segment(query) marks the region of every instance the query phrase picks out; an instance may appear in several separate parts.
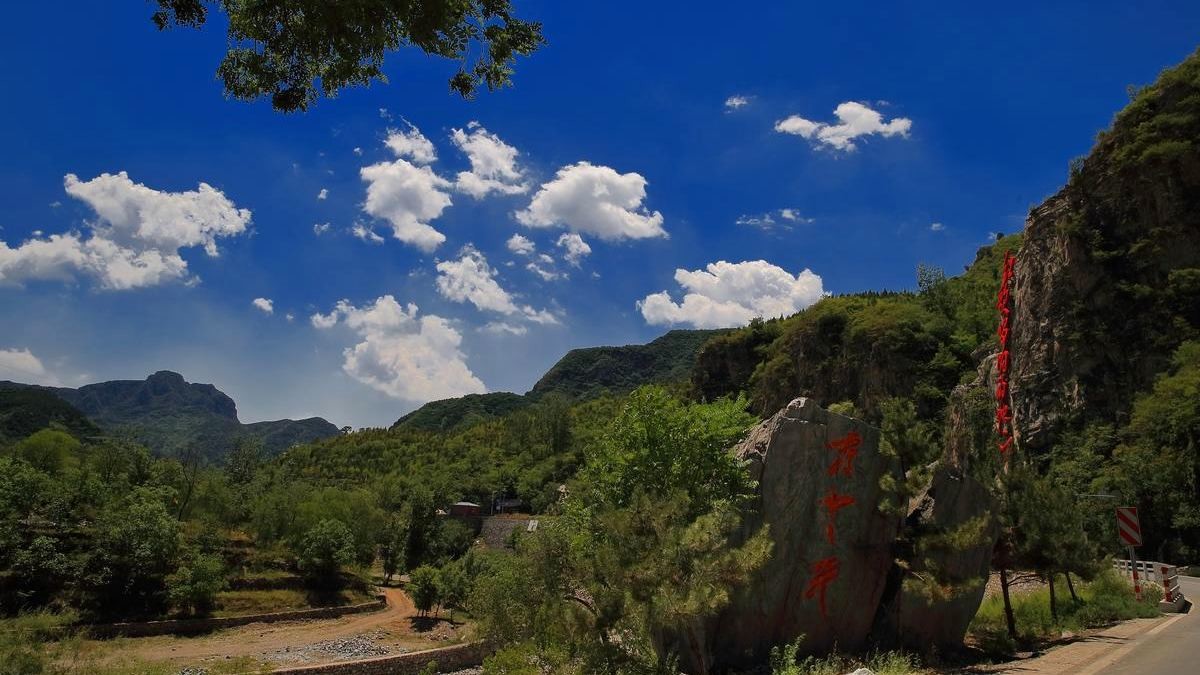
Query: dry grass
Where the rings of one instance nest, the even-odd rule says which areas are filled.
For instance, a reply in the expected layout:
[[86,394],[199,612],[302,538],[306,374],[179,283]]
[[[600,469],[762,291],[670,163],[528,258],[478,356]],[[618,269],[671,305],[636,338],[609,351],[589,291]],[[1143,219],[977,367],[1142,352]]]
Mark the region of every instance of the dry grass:
[[277,590],[236,590],[219,593],[216,599],[216,609],[212,616],[225,617],[267,613],[324,607],[342,606],[367,602],[373,599],[369,594],[358,590],[348,589],[336,592],[317,592],[289,589]]

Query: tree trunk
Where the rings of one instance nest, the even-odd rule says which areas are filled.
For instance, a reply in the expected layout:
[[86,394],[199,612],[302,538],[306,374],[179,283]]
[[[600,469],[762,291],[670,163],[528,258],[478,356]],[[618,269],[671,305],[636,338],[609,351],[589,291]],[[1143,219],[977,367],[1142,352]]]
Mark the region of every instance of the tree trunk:
[[1053,620],[1057,623],[1058,619],[1057,602],[1055,588],[1055,575],[1052,571],[1048,576],[1050,609]]
[[1077,595],[1069,572],[1065,572],[1066,583],[1068,588],[1073,602],[1078,603],[1079,601],[1078,595]]
[[1009,587],[1008,571],[1005,567],[1000,570],[1000,576],[1006,621],[1009,637],[1015,641],[1017,637],[1015,618],[1011,602]]

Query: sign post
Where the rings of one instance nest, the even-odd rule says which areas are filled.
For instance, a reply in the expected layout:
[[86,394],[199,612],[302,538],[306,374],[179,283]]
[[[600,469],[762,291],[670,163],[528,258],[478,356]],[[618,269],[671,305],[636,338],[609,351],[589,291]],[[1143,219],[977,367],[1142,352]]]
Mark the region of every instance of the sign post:
[[1121,542],[1128,547],[1132,578],[1136,600],[1141,601],[1143,598],[1135,552],[1135,548],[1142,545],[1142,535],[1137,507],[1117,507],[1116,512],[1119,537]]

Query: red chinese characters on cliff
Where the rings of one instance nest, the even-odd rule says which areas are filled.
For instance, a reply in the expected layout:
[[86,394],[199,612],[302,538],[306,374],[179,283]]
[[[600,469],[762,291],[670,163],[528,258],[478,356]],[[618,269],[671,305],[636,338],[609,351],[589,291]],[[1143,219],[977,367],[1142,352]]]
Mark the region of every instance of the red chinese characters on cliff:
[[1005,253],[1000,287],[997,298],[996,307],[1000,315],[1000,320],[997,332],[1000,350],[997,356],[997,384],[995,395],[997,405],[995,419],[997,431],[1001,438],[997,446],[1004,456],[1011,450],[1013,442],[1012,421],[1013,415],[1010,403],[1009,375],[1011,364],[1011,355],[1009,349],[1012,313],[1012,287],[1014,275],[1015,259],[1011,251]]

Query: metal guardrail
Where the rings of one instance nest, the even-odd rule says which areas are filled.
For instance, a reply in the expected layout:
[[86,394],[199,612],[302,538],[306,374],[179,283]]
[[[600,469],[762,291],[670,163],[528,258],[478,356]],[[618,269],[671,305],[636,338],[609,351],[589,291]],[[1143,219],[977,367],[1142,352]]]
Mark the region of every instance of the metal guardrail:
[[1180,588],[1179,571],[1176,566],[1150,561],[1137,561],[1132,567],[1129,560],[1121,559],[1114,559],[1113,565],[1116,570],[1124,575],[1132,577],[1134,570],[1141,579],[1156,583],[1162,587],[1164,595],[1163,603],[1174,604],[1184,599]]

